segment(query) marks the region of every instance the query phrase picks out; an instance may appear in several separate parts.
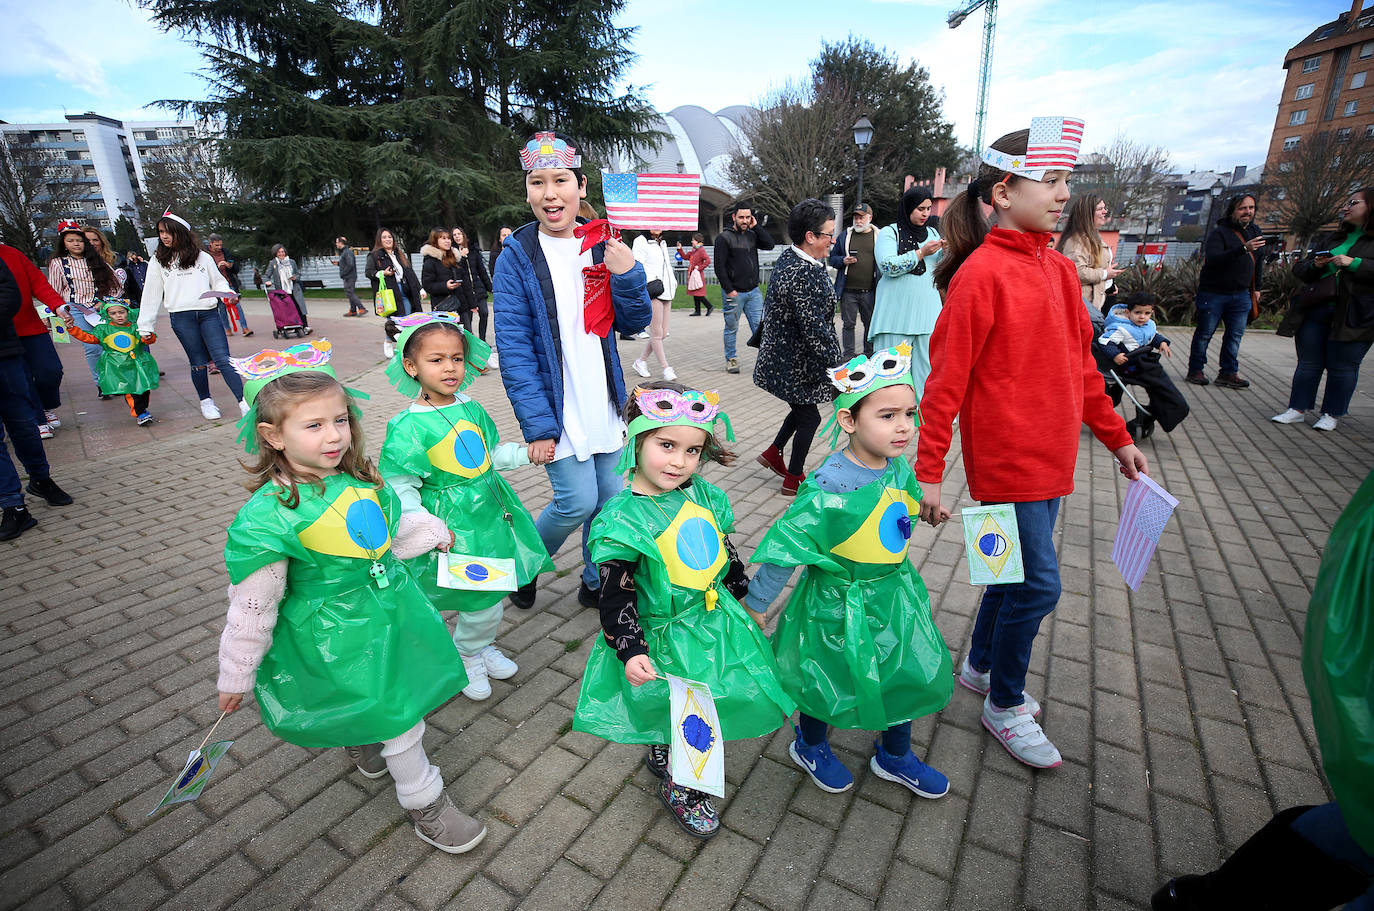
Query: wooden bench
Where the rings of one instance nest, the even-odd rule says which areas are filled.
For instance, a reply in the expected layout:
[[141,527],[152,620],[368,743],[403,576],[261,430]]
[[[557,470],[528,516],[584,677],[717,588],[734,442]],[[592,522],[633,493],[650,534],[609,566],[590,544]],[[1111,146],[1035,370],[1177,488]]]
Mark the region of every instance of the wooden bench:
[[300,282],[300,283],[304,289],[324,290],[325,284],[323,280],[313,279],[307,279]]

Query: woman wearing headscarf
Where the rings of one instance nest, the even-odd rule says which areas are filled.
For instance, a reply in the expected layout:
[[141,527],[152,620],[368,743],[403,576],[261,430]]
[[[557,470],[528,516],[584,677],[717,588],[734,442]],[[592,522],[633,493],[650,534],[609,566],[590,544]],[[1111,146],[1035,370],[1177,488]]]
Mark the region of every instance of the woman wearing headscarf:
[[911,346],[912,375],[919,400],[930,372],[929,341],[941,308],[941,298],[933,283],[932,273],[945,243],[928,223],[933,207],[933,196],[927,188],[911,187],[901,197],[897,222],[882,229],[875,243],[875,254],[880,275],[876,293],[873,316],[868,328],[875,351],[905,343]]

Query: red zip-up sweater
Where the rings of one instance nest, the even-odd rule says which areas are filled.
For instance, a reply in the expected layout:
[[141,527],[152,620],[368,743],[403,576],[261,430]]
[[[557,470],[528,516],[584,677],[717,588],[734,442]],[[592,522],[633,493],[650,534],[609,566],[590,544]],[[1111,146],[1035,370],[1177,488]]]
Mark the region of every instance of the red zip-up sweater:
[[920,406],[922,417],[915,474],[921,483],[940,484],[950,444],[953,418],[959,415],[963,457],[971,495],[979,501],[1026,502],[1058,498],[1071,493],[1081,424],[1086,422],[1100,442],[1113,450],[1133,443],[1122,419],[1114,410],[1090,351],[1092,332],[1073,262],[1046,247],[1052,235],[994,228],[954,275],[930,342],[931,371]]
[[0,256],[13,273],[18,283],[22,301],[19,313],[14,318],[15,333],[21,337],[39,335],[49,331],[48,325],[38,317],[36,309],[31,304],[32,298],[37,298],[54,310],[66,303],[52,287],[43,273],[18,249],[0,243]]

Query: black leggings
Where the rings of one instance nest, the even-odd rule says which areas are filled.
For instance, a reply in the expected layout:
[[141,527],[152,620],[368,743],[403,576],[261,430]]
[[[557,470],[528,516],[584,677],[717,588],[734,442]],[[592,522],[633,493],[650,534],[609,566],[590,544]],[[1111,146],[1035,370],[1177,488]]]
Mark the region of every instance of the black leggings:
[[126,394],[126,401],[130,406],[131,414],[136,417],[143,412],[148,410],[150,395],[150,390],[138,393]]
[[789,439],[793,439],[792,453],[787,465],[789,473],[793,475],[801,475],[809,448],[821,423],[820,413],[817,405],[812,403],[788,403],[790,410],[774,440],[773,446],[781,451]]

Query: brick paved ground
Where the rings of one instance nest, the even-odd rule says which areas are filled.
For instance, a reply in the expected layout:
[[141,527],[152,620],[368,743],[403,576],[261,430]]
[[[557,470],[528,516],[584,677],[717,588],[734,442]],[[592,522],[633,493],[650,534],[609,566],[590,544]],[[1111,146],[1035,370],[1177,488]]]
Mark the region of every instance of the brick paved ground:
[[[78,351],[64,350],[72,399],[52,448],[55,475],[78,500],[65,510],[32,505],[41,525],[0,549],[0,906],[44,908],[658,908],[1140,909],[1163,877],[1213,865],[1282,806],[1326,799],[1298,658],[1306,603],[1329,526],[1374,460],[1374,400],[1364,391],[1335,435],[1267,422],[1283,405],[1294,354],[1288,341],[1257,333],[1244,341],[1244,368],[1256,384],[1246,392],[1185,387],[1195,413],[1175,434],[1146,443],[1155,478],[1183,501],[1140,592],[1128,593],[1108,557],[1125,484],[1087,434],[1059,533],[1065,596],[1037,642],[1029,686],[1045,704],[1044,724],[1066,757],[1061,769],[1036,773],[1015,763],[978,726],[979,699],[957,687],[949,708],[914,725],[915,748],[951,777],[952,793],[927,802],[866,773],[869,734],[837,732],[835,746],[858,780],[850,794],[823,795],[787,760],[785,735],[729,745],[723,832],[705,845],[682,835],[658,803],[639,751],[568,731],[581,672],[598,620],[574,601],[576,549],[565,546],[533,612],[510,610],[498,641],[522,667],[482,704],[457,697],[430,717],[426,744],[460,806],[486,820],[488,839],[472,854],[452,858],[415,839],[387,781],[363,780],[340,751],[308,751],[273,739],[250,708],[226,719],[218,733],[237,741],[201,800],[144,818],[214,719],[215,650],[224,612],[223,528],[241,503],[231,423],[199,420],[175,340],[157,346],[170,378],[152,402],[163,423],[144,431],[85,392]],[[719,319],[689,319],[678,312],[668,347],[684,380],[723,390],[745,457],[735,469],[709,472],[732,496],[746,553],[784,506],[771,475],[751,461],[774,432],[775,405],[743,376],[726,376],[719,354]],[[979,592],[967,584],[957,526],[917,529],[912,552],[931,591],[937,620],[957,658],[963,654]],[[337,307],[311,300],[315,324],[339,344],[341,374],[374,395],[366,423],[374,455],[385,420],[403,404],[382,378],[376,320],[341,320]],[[515,426],[495,376],[472,387],[506,434]],[[531,510],[547,502],[548,484],[539,468],[509,476]],[[946,488],[967,500],[961,464],[954,462]],[[221,409],[233,405],[215,378]],[[627,364],[638,345],[620,346]]]

